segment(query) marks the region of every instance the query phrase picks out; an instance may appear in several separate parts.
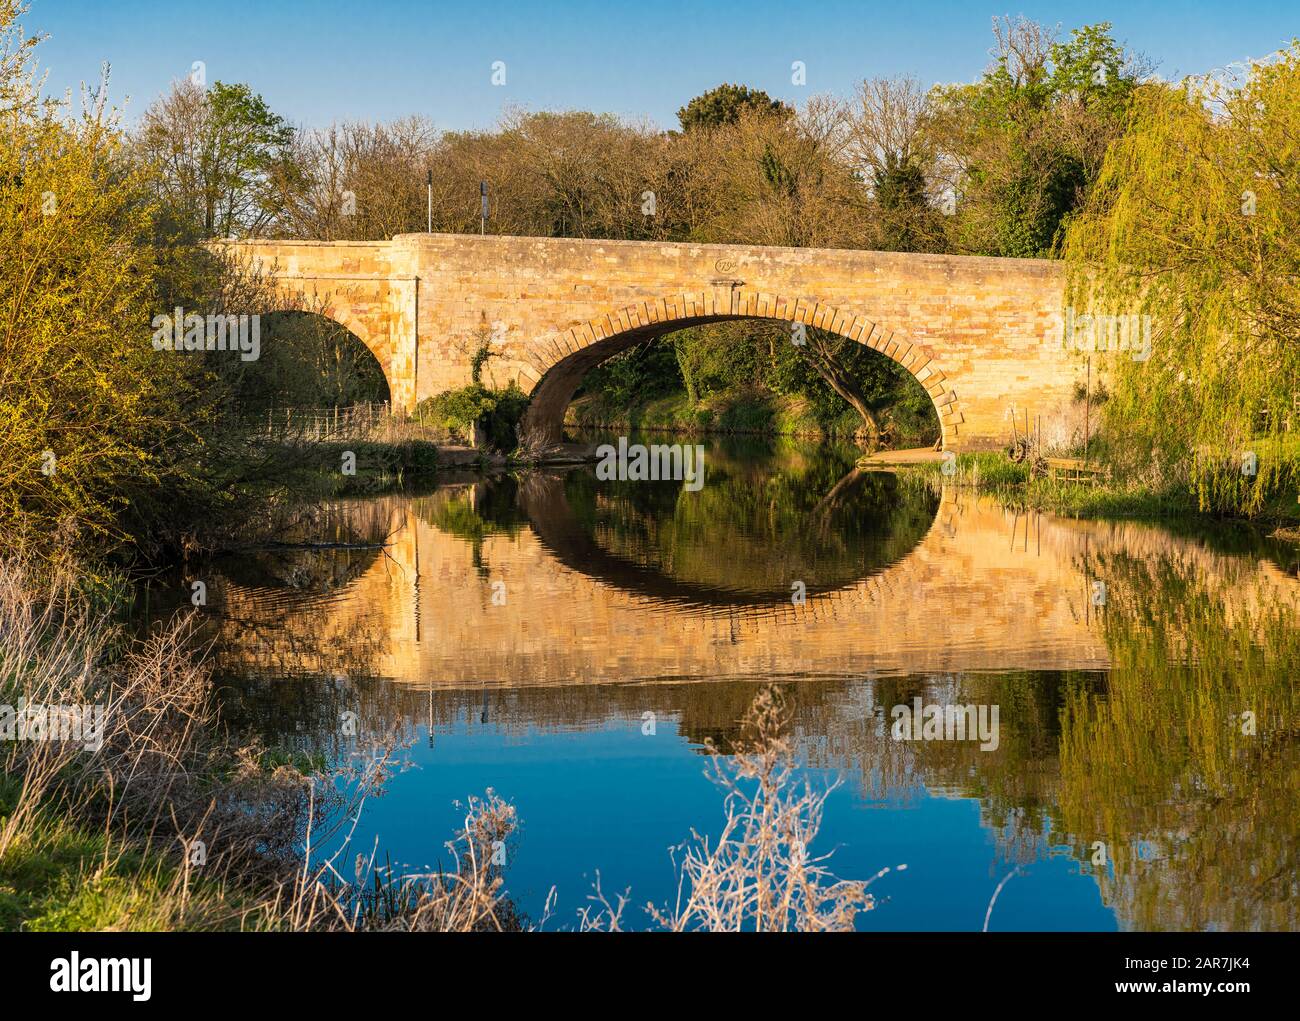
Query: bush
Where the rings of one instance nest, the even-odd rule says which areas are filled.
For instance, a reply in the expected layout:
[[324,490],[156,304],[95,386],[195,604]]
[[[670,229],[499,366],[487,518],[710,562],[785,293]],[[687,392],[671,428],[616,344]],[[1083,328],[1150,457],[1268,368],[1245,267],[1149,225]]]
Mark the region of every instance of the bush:
[[433,424],[447,429],[461,442],[472,443],[475,423],[479,424],[490,446],[507,454],[517,446],[517,427],[529,403],[529,397],[513,381],[505,390],[492,390],[476,382],[458,390],[445,391],[421,402],[416,410],[416,419],[423,424]]

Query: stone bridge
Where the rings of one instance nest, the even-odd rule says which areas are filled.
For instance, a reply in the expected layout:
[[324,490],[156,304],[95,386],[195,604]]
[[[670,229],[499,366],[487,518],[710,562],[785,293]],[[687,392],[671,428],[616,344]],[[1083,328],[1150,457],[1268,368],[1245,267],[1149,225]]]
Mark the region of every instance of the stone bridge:
[[374,353],[387,377],[394,407],[409,410],[429,395],[468,384],[474,352],[486,343],[494,356],[485,364],[484,381],[501,385],[513,380],[533,397],[523,425],[527,437],[544,444],[559,442],[564,412],[586,372],[600,362],[645,340],[690,326],[733,319],[778,319],[835,332],[893,359],[910,371],[934,400],[946,449],[979,449],[999,446],[1008,439],[1008,414],[1053,416],[1069,405],[1081,364],[1063,345],[1063,274],[1060,265],[1047,261],[725,245],[411,233],[383,242],[220,241],[211,244],[269,276],[286,302],[327,315],[347,327]]

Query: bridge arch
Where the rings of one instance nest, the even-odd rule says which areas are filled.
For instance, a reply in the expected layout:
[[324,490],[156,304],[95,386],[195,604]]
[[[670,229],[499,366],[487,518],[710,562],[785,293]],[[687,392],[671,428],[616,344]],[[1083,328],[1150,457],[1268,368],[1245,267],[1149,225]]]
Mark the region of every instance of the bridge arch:
[[386,379],[393,407],[410,411],[415,407],[418,389],[416,343],[418,278],[414,273],[394,272],[392,244],[385,242],[319,242],[221,239],[208,242],[205,247],[218,256],[229,261],[252,280],[266,284],[275,304],[264,312],[300,311],[323,317],[343,326],[371,352]]
[[564,414],[586,373],[605,360],[642,342],[694,326],[726,321],[767,319],[801,323],[845,337],[893,359],[914,376],[929,395],[935,407],[945,450],[956,446],[960,426],[964,419],[959,398],[927,345],[911,343],[881,323],[813,298],[747,291],[734,287],[719,287],[710,291],[685,293],[624,306],[546,337],[530,346],[525,374],[532,377],[532,399],[519,429],[524,443],[547,448],[561,443]]
[[[303,302],[289,302],[290,307],[266,309],[261,314],[263,357],[267,356],[268,346],[284,343],[296,334],[301,345],[305,340],[306,347],[297,347],[299,353],[315,351],[337,370],[336,385],[341,377],[353,385],[331,398],[322,391],[315,398],[323,406],[330,404],[392,403],[394,383],[391,373],[391,359],[380,359],[386,353],[384,344],[377,342],[372,329],[364,336],[346,322],[347,316],[328,306],[323,311]],[[352,325],[366,330],[366,324],[352,316]]]

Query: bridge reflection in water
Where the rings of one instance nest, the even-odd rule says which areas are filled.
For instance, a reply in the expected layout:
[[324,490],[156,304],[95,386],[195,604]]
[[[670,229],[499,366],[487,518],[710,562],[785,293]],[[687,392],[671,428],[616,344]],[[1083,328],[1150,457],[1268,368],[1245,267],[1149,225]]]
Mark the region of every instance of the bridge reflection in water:
[[[358,673],[426,686],[524,686],[683,678],[864,675],[985,670],[1105,669],[1111,661],[1098,624],[1105,596],[1114,594],[1104,565],[1118,555],[1191,559],[1200,571],[1234,577],[1233,596],[1247,602],[1294,596],[1294,581],[1267,561],[1256,568],[1146,525],[1081,522],[1007,511],[990,501],[948,492],[934,507],[928,527],[882,537],[908,549],[863,549],[835,564],[756,544],[745,550],[751,562],[732,562],[706,549],[712,576],[688,578],[647,560],[644,548],[619,549],[620,534],[578,517],[558,477],[528,479],[518,490],[518,517],[498,525],[480,515],[502,483],[470,482],[421,498],[385,497],[341,509],[373,537],[388,536],[387,552],[349,556],[352,577],[321,592],[217,580],[222,615],[218,648],[222,666],[285,674]],[[727,575],[750,575],[748,587],[722,584]],[[791,586],[804,582],[807,602],[796,606]],[[871,553],[898,559],[871,563]]]
[[[226,714],[272,743],[341,755],[378,736],[410,736],[430,769],[373,825],[382,840],[448,793],[459,798],[494,781],[455,762],[511,759],[496,741],[546,743],[546,734],[600,735],[576,772],[564,772],[573,745],[545,746],[534,786],[516,769],[513,787],[526,793],[536,884],[600,868],[648,898],[666,845],[712,817],[675,820],[667,841],[647,820],[633,845],[592,836],[629,825],[617,785],[639,775],[661,788],[636,802],[691,805],[692,787],[656,759],[630,761],[599,742],[636,742],[646,712],[692,756],[708,738],[724,746],[759,683],[787,681],[795,740],[805,762],[847,773],[854,798],[887,811],[828,816],[842,875],[871,874],[885,845],[928,875],[944,904],[923,909],[904,891],[887,927],[978,927],[993,882],[1014,862],[1037,862],[1026,907],[1001,907],[1026,925],[1157,928],[1296,928],[1294,819],[1300,811],[1300,761],[1295,734],[1300,643],[1294,624],[1300,596],[1294,567],[1275,547],[1235,533],[1188,535],[1145,524],[1072,521],[1012,511],[959,492],[907,491],[887,476],[809,469],[792,482],[719,456],[705,490],[597,483],[588,472],[450,484],[427,496],[367,499],[327,507],[314,535],[387,541],[387,548],[265,554],[211,566],[209,632],[219,673],[240,690]],[[1002,738],[993,752],[972,743],[901,743],[890,739],[888,708],[914,699],[1000,705]],[[933,828],[909,837],[925,814],[896,808],[916,800],[973,799],[992,848],[956,854],[960,832]],[[363,732],[359,740],[339,734],[339,711],[356,710]],[[427,846],[436,847],[454,820],[429,816]],[[803,606],[790,601],[795,581],[808,590]],[[1247,737],[1239,723],[1248,710],[1257,730]],[[1058,914],[1033,916],[1034,899]]]
[[[790,551],[749,549],[763,564],[711,562],[718,574],[768,568],[759,588],[729,587],[712,578],[682,578],[577,518],[557,477],[525,481],[519,490],[520,522],[476,535],[450,530],[485,504],[488,482],[451,487],[423,499],[381,498],[356,509],[391,543],[385,554],[369,553],[345,584],[324,594],[237,584],[216,585],[224,606],[218,646],[223,666],[289,674],[362,673],[425,686],[522,686],[686,678],[850,675],[1000,669],[1101,669],[1109,663],[1094,617],[1091,559],[1135,537],[1133,530],[1103,532],[1037,515],[1017,517],[989,503],[948,495],[938,502],[928,526],[893,563],[868,564],[860,577],[843,577],[817,561],[773,565]],[[806,586],[806,601],[796,606],[794,585]]]

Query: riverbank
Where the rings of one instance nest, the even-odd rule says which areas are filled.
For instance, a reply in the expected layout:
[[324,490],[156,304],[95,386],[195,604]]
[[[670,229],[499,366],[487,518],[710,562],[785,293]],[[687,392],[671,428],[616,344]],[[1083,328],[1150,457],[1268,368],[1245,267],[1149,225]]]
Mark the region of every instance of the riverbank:
[[[67,565],[51,570],[0,558],[0,768],[0,926],[40,930],[217,928],[243,927],[259,884],[265,890],[288,859],[284,853],[307,801],[302,777],[262,768],[254,751],[232,744],[216,730],[210,678],[187,645],[184,621],[141,642],[127,642],[117,621],[126,585],[103,581],[86,568]],[[233,895],[228,880],[238,876],[241,894]]]
[[[1200,518],[1220,520],[1225,517],[1202,510],[1192,492],[1182,488],[1154,489],[1146,485],[1101,480],[1090,484],[1062,481],[1032,474],[1027,464],[1013,462],[1000,452],[961,453],[952,461],[941,459],[922,464],[902,466],[896,469],[903,484],[928,488],[937,492],[947,486],[965,487],[989,495],[1007,505],[1076,518],[1150,520]],[[1294,501],[1281,497],[1270,502],[1252,522],[1274,527],[1276,537],[1291,541],[1300,540],[1300,514]]]
[[[426,485],[445,472],[501,470],[511,465],[511,459],[500,453],[462,444],[419,439],[377,440],[353,440],[349,439],[274,446],[268,455],[285,465],[286,484],[292,497],[300,501],[340,496],[375,495],[413,485]],[[557,454],[557,461],[571,462],[573,457]]]
[[446,846],[458,852],[451,872],[404,884],[374,863],[365,871],[341,864],[348,848],[344,823],[382,788],[396,744],[379,742],[358,762],[330,762],[228,733],[203,647],[192,642],[196,617],[183,614],[145,638],[128,638],[120,622],[121,599],[106,595],[85,570],[67,565],[55,575],[0,557],[0,869],[0,929],[8,931],[299,931],[430,928],[441,931],[477,931],[520,927],[491,862],[491,842],[509,838],[515,811],[495,796],[471,797],[463,829]]
[[[187,875],[184,867],[159,849],[113,839],[91,825],[42,806],[26,821],[22,834],[0,856],[0,931],[67,932],[104,931],[224,931],[267,928],[265,914],[230,888]],[[0,818],[9,818],[22,803],[15,777],[0,776]]]
[[406,481],[434,477],[447,461],[438,444],[421,440],[407,440],[392,442],[368,441],[338,441],[319,443],[311,449],[312,462],[321,466],[317,486],[326,491],[323,495],[349,495],[380,492],[403,485]]
[[[1114,482],[1103,478],[1090,484],[1057,480],[1033,474],[1026,463],[1013,462],[1000,452],[963,453],[950,462],[929,447],[916,445],[866,456],[864,466],[896,471],[905,484],[938,490],[946,486],[958,486],[989,494],[1005,504],[1069,517],[1150,520],[1181,518],[1225,519],[1225,515],[1205,511],[1188,489],[1171,487],[1159,491],[1143,484]],[[309,465],[310,481],[298,480],[299,495],[316,497],[372,495],[434,480],[440,472],[489,471],[577,464],[594,459],[593,447],[569,443],[532,461],[474,447],[430,440],[404,439],[391,441],[329,441],[311,445],[309,454],[300,447],[280,450],[302,468]],[[603,425],[592,424],[598,408],[571,406],[566,424],[575,429],[608,430],[687,436],[728,435],[771,435],[823,440],[849,437],[814,430],[807,410],[796,401],[765,405],[757,401],[691,407],[683,395],[647,403],[631,410],[623,420]],[[1273,527],[1277,538],[1300,543],[1300,504],[1282,495],[1268,502],[1260,514],[1248,520]]]
[[409,484],[426,485],[442,473],[471,471],[496,472],[516,468],[573,465],[596,460],[594,450],[580,444],[563,444],[555,449],[527,458],[462,444],[421,440],[381,441],[322,441],[307,448],[284,448],[279,453],[293,463],[298,471],[306,471],[306,477],[295,480],[294,491],[299,498],[372,495],[400,489]]
[[[819,417],[815,407],[805,399],[774,394],[759,390],[724,392],[692,402],[684,391],[622,407],[597,397],[583,396],[574,400],[566,411],[565,426],[570,428],[673,433],[686,436],[718,434],[755,434],[820,439],[865,439],[862,417],[850,409],[829,420]],[[902,446],[920,446],[933,443],[939,434],[935,423],[899,407],[888,420],[891,443]]]

